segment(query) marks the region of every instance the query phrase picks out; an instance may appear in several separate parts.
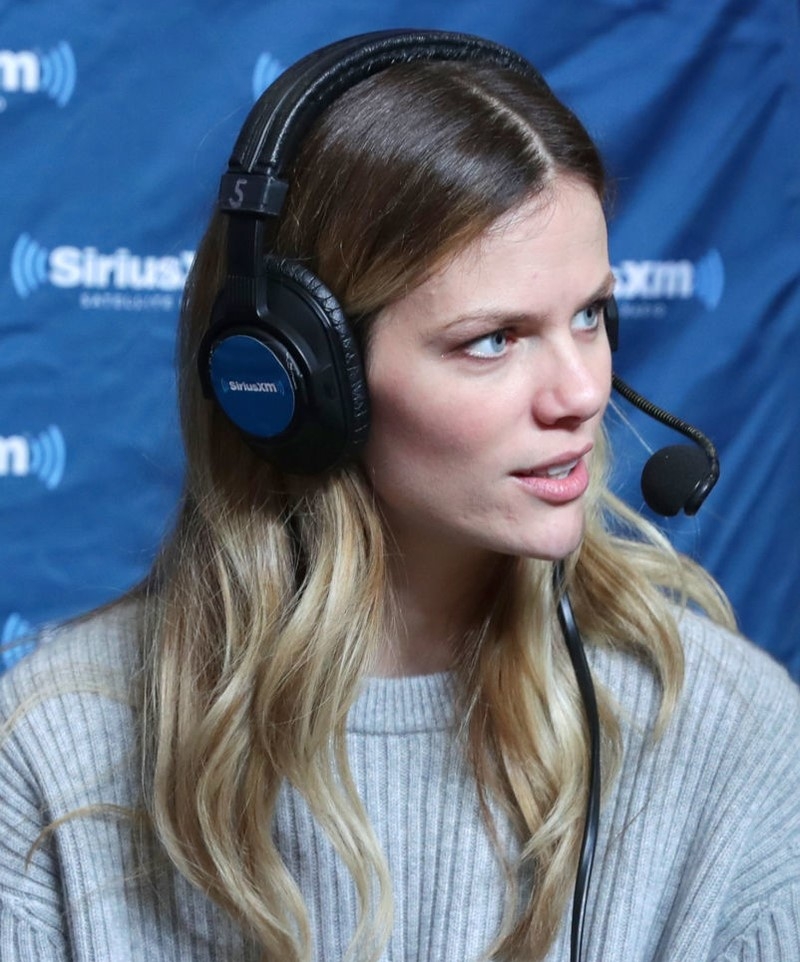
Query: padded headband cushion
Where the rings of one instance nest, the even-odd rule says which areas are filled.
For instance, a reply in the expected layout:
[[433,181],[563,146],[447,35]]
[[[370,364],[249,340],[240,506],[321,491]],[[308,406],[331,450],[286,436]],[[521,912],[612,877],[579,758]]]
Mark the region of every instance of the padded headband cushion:
[[237,140],[229,165],[229,170],[266,173],[280,178],[294,158],[300,144],[316,119],[344,92],[362,80],[396,63],[419,61],[466,61],[492,63],[524,75],[547,90],[546,82],[530,63],[514,51],[488,40],[470,35],[437,31],[380,31],[339,41],[311,53],[284,72],[261,96],[252,109]]

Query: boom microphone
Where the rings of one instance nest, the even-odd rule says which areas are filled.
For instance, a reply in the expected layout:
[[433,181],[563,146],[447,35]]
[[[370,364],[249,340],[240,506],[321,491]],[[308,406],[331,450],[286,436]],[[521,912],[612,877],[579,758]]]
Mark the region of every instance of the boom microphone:
[[719,461],[717,451],[710,439],[698,429],[647,400],[614,374],[612,378],[613,387],[627,400],[644,413],[694,441],[695,445],[674,445],[658,450],[648,460],[641,475],[641,488],[645,501],[652,510],[664,516],[674,516],[682,510],[688,515],[694,515],[714,486],[719,476]]

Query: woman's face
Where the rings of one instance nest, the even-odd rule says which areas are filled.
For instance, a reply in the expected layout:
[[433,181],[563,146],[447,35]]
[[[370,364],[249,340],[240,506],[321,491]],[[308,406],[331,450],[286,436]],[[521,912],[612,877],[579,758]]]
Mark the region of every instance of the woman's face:
[[584,527],[584,498],[592,466],[592,453],[610,392],[611,362],[602,309],[612,290],[605,219],[600,203],[590,186],[559,177],[545,193],[499,218],[491,228],[413,291],[383,311],[375,321],[367,361],[367,377],[371,402],[371,428],[363,462],[399,549],[415,544],[437,554],[478,550],[551,559],[562,558],[579,546]]

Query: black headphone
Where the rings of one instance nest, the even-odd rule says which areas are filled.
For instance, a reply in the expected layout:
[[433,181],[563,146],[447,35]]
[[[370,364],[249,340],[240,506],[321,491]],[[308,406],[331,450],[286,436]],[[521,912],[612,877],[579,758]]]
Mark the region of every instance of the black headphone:
[[197,363],[205,397],[212,398],[256,452],[289,474],[317,474],[337,466],[352,457],[365,441],[369,424],[369,401],[359,345],[339,304],[323,282],[301,263],[272,255],[268,247],[288,189],[287,174],[310,127],[333,101],[360,81],[392,65],[417,61],[462,61],[484,63],[510,69],[549,90],[539,72],[515,51],[476,36],[438,31],[379,31],[341,40],[310,53],[283,73],[259,98],[246,119],[221,182],[217,208],[229,216],[227,277],[214,305],[210,326],[200,346]]

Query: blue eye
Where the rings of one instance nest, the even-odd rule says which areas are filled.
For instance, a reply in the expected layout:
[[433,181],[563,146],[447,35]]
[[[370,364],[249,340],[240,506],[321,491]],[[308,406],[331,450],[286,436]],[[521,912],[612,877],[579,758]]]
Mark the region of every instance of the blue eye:
[[573,330],[582,331],[593,331],[598,329],[602,315],[603,317],[606,301],[598,301],[584,308],[573,316],[571,326]]
[[502,356],[505,352],[508,346],[508,338],[505,330],[499,330],[470,342],[466,349],[466,353],[473,357],[484,358],[494,358]]

